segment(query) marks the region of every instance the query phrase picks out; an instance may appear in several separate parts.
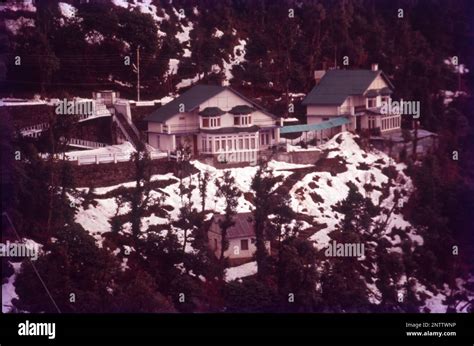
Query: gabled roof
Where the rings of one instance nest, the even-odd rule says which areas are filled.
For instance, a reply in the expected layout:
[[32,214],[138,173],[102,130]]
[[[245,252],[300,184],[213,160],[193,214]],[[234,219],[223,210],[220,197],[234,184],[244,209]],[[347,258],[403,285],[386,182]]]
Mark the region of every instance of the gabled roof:
[[190,112],[207,100],[225,90],[225,87],[213,85],[196,85],[178,97],[151,113],[145,120],[148,121],[158,122],[162,123],[179,113],[180,105],[183,104],[186,112]]
[[234,115],[246,115],[251,113],[256,110],[254,108],[247,105],[239,105],[235,106],[228,112]]
[[[226,235],[227,239],[231,239],[249,237],[255,237],[254,222],[252,213],[237,213],[233,218],[235,225],[229,228]],[[214,229],[220,234],[221,231],[218,222],[224,219],[224,215],[218,214],[213,215]]]
[[323,77],[318,85],[315,86],[302,102],[305,105],[309,105],[313,104],[320,105],[341,105],[349,95],[360,95],[364,94],[372,82],[380,75],[392,90],[394,88],[392,84],[382,71],[362,70],[342,70],[336,69],[334,70],[328,70]]
[[199,115],[207,117],[213,117],[218,116],[227,113],[218,107],[207,107],[203,109],[203,110],[199,112]]
[[215,96],[225,90],[229,90],[230,91],[251,104],[257,109],[269,116],[273,118],[277,118],[276,116],[270,113],[252,101],[230,87],[226,87],[214,85],[195,85],[184,93],[170,102],[164,105],[153,112],[149,116],[145,118],[145,121],[159,122],[162,123],[179,113],[179,107],[182,103],[186,112],[192,111],[201,104],[207,100]]

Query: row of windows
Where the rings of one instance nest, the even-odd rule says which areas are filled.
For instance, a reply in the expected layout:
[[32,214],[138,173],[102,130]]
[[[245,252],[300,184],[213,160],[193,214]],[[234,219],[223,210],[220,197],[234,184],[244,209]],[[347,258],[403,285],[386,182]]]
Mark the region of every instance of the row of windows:
[[399,128],[401,125],[401,117],[393,117],[391,118],[387,118],[383,119],[382,117],[382,125],[381,130],[385,130],[395,128]]
[[203,118],[203,125],[201,125],[205,128],[214,127],[220,127],[221,125],[221,121],[220,117],[215,117],[217,118]]
[[203,152],[211,152],[239,150],[250,149],[257,149],[256,145],[257,145],[255,137],[244,136],[234,137],[226,136],[228,137],[208,137],[210,138],[203,137],[201,143]]
[[241,125],[249,125],[252,123],[251,118],[251,116],[234,116],[234,125],[240,126]]
[[[367,101],[367,107],[369,108],[373,108],[377,107],[377,105],[376,98],[368,98]],[[388,103],[390,99],[390,97],[388,96],[382,96],[381,99],[381,104]]]
[[[203,117],[202,122],[202,127],[205,128],[220,127],[221,125],[221,118],[219,117],[213,117],[211,118]],[[246,116],[234,116],[234,125],[238,126],[247,125],[251,125],[252,123],[252,119],[250,115]]]

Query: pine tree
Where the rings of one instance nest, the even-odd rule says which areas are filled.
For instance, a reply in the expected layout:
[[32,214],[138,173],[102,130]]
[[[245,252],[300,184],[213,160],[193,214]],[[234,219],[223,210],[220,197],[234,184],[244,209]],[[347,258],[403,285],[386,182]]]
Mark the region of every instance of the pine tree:
[[235,182],[235,178],[231,174],[231,170],[226,170],[223,176],[222,183],[218,179],[216,182],[217,191],[216,194],[219,197],[223,197],[225,206],[224,211],[224,218],[219,221],[219,226],[221,230],[221,250],[220,259],[222,263],[224,260],[224,252],[228,249],[227,230],[235,224],[233,218],[235,215],[238,204],[238,200],[242,193],[236,185]]

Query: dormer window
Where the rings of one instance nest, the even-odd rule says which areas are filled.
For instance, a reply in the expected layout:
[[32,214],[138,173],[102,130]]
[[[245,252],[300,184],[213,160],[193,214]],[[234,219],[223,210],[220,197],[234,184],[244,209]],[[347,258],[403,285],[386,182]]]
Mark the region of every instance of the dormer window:
[[256,110],[252,107],[247,105],[237,105],[232,108],[229,112],[229,113],[234,115],[234,126],[248,126],[252,124],[252,122],[251,113],[255,111]]
[[249,115],[236,115],[238,116],[234,116],[234,125],[237,126],[246,126],[251,125],[252,121],[251,116]]
[[209,118],[203,117],[202,123],[202,127],[205,128],[209,128],[220,127],[221,125],[221,118],[219,117],[215,117]]
[[202,127],[205,128],[213,128],[220,127],[221,125],[221,115],[225,114],[225,112],[219,108],[217,107],[207,107],[200,111],[199,114],[202,118]]
[[375,108],[377,105],[377,101],[378,91],[374,89],[371,89],[370,91],[369,89],[365,95],[367,98],[367,108]]

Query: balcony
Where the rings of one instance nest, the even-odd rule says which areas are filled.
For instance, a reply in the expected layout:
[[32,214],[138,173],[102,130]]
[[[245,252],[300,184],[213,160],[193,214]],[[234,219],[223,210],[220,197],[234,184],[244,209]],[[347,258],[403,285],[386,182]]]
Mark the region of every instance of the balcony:
[[199,123],[195,123],[197,124],[181,124],[163,125],[163,132],[168,133],[180,133],[197,132],[199,129]]
[[338,110],[338,115],[355,115],[355,108],[352,106],[347,106],[343,107],[338,107],[337,112]]

